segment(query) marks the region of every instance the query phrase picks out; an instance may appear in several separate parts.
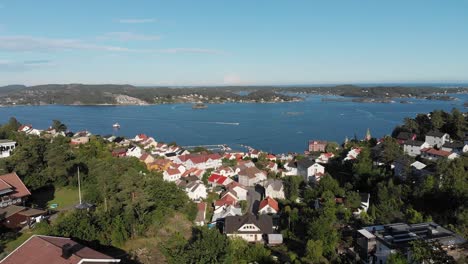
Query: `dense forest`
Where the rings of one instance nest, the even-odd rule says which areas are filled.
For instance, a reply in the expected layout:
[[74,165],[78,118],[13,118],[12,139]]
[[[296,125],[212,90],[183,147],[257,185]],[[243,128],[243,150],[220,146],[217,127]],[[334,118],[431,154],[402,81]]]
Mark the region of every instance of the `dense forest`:
[[[415,158],[405,156],[395,137],[400,131],[413,132],[422,137],[427,131],[438,130],[448,133],[455,139],[464,139],[468,130],[468,117],[455,108],[452,112],[437,111],[405,119],[403,124],[395,128],[393,135],[377,140],[362,141],[355,139],[341,146],[330,142],[329,150],[335,152],[335,158],[326,166],[327,174],[315,185],[308,184],[300,177],[293,176],[284,178],[286,199],[280,201],[279,231],[283,234],[285,240],[283,245],[275,247],[248,244],[241,239],[228,239],[216,229],[193,227],[192,222],[196,213],[196,207],[175,184],[163,181],[160,173],[150,172],[135,158],[113,158],[110,153],[115,146],[98,136],[93,136],[90,143],[74,147],[69,144],[69,138],[60,136],[50,139],[16,133],[20,124],[14,117],[0,128],[0,138],[8,138],[17,141],[19,146],[12,157],[0,160],[0,171],[15,171],[32,191],[76,185],[76,174],[78,167],[83,174],[84,200],[97,206],[94,211],[73,210],[59,214],[58,218],[49,224],[43,222],[35,227],[37,233],[72,237],[84,241],[95,248],[123,250],[128,262],[143,263],[163,262],[174,263],[274,263],[280,262],[299,263],[353,263],[345,251],[353,244],[353,230],[370,225],[400,222],[415,223],[432,220],[468,238],[468,157],[466,153],[459,158],[452,160],[425,161],[432,173],[422,178],[410,173],[406,180],[394,177],[390,164],[403,157],[410,160]],[[417,260],[440,259],[452,263],[436,246],[418,242],[412,245]],[[370,192],[371,204],[367,213],[362,212],[359,218],[353,217],[351,209],[359,206],[361,192]],[[343,158],[352,147],[363,148],[356,161],[342,162]],[[394,255],[389,263],[407,263],[398,255]],[[53,126],[63,130],[67,127],[59,121],[54,121]],[[3,244],[14,238],[2,235],[0,242]],[[254,161],[261,167],[262,158]],[[343,202],[338,204],[336,198],[343,198]],[[320,207],[316,208],[317,198],[320,202]],[[381,161],[384,165],[378,165],[374,161]]]
[[95,85],[73,84],[50,84],[27,87],[20,85],[13,85],[0,87],[0,105],[21,105],[60,104],[64,105],[111,104],[147,104],[189,102],[210,102],[214,103],[231,102],[276,102],[300,100],[300,98],[290,94],[315,94],[365,98],[405,98],[414,97],[441,100],[447,100],[452,98],[439,96],[448,93],[468,93],[468,88],[459,88],[415,87],[391,86],[362,87],[350,85],[323,87],[301,86],[297,87],[263,86],[233,86],[211,87],[186,87],[182,88],[166,87],[138,87],[130,85],[115,85],[111,84]]

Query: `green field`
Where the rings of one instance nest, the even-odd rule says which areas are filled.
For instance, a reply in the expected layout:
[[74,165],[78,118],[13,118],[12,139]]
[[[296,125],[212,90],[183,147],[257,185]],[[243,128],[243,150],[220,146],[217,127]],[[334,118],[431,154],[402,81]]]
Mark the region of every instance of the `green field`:
[[56,204],[58,205],[57,210],[64,210],[69,209],[75,205],[79,203],[78,190],[79,189],[77,189],[66,187],[62,188],[60,188],[55,190],[53,200],[48,201],[47,204],[49,208],[51,204]]

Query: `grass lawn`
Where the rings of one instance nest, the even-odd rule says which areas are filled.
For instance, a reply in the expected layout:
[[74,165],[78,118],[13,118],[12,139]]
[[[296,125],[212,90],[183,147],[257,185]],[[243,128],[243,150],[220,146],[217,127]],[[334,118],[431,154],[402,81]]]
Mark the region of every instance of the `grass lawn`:
[[8,242],[5,246],[5,252],[9,253],[15,249],[28,239],[34,234],[31,230],[26,230],[28,231],[25,231],[18,237],[14,240]]
[[73,206],[79,203],[78,189],[75,188],[63,187],[55,190],[53,199],[47,202],[47,204],[48,208],[51,204],[58,204],[57,210],[61,210],[68,209]]

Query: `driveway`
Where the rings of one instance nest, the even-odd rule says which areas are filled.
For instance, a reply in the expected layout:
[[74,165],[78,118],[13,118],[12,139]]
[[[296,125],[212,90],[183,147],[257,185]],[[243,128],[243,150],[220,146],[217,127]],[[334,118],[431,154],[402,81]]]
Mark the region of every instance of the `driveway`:
[[261,195],[255,187],[247,187],[248,190],[247,197],[248,210],[247,211],[252,213],[256,215],[258,212],[258,210],[261,198]]

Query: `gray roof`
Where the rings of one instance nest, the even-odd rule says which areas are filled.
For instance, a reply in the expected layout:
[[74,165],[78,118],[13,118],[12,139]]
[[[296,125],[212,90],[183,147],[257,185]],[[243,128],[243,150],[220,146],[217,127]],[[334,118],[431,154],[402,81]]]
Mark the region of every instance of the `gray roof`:
[[404,140],[408,140],[412,138],[413,137],[413,133],[407,132],[401,132],[397,135],[397,139]]
[[457,141],[455,142],[447,142],[441,147],[456,149],[462,149],[464,146],[465,145],[464,142]]
[[266,188],[270,186],[276,191],[280,191],[283,187],[283,182],[281,180],[269,179],[268,179],[266,184],[265,185]]
[[303,168],[308,168],[316,163],[315,160],[306,158],[304,158],[298,161],[297,162],[297,166]]
[[429,131],[426,135],[426,136],[437,137],[441,137],[445,135],[446,134],[439,131]]
[[0,139],[0,143],[16,143],[16,142],[11,140],[5,139]]
[[435,240],[446,246],[451,245],[459,245],[465,243],[465,239],[453,232],[433,222],[426,222],[428,223],[413,224],[399,223],[377,226],[370,226],[364,228],[377,237],[377,239],[391,248],[407,248],[410,246],[410,242],[417,239],[422,239],[428,241]]
[[424,142],[420,141],[410,140],[408,140],[403,144],[407,145],[416,146],[420,146],[424,144]]
[[[273,234],[273,226],[272,217],[268,215],[262,215],[256,216],[250,213],[241,216],[229,216],[225,218],[225,225],[224,232],[227,234],[231,234],[235,233],[242,234]],[[239,231],[239,228],[246,224],[252,224],[256,226],[260,229],[260,232],[254,231]]]
[[2,220],[10,217],[11,216],[16,214],[24,210],[26,210],[26,208],[22,206],[11,205],[3,208],[0,208],[0,220]]

